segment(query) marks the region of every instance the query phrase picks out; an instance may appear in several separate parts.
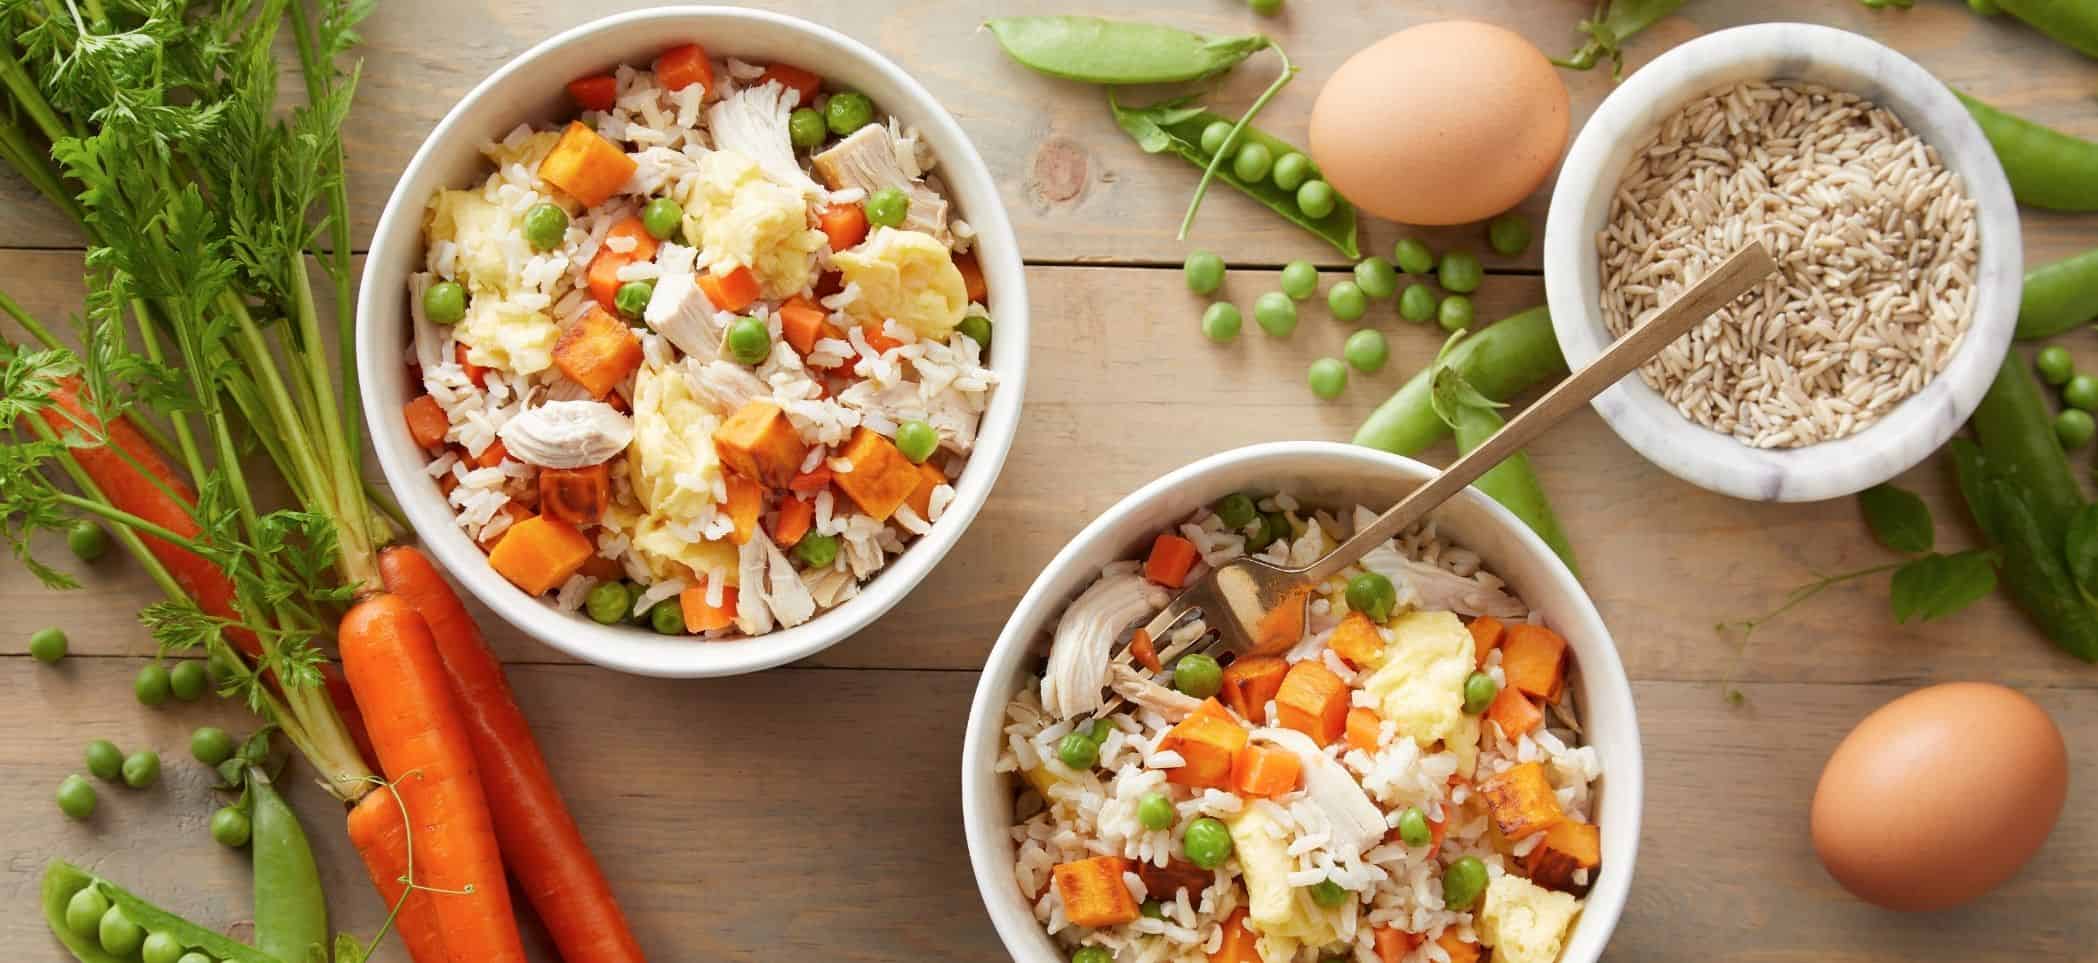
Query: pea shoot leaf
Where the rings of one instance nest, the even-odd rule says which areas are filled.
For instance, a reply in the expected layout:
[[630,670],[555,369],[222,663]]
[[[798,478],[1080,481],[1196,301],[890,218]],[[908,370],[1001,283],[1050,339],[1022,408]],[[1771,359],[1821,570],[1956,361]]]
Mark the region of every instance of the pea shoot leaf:
[[1989,551],[1977,550],[1952,554],[1930,553],[1904,564],[1895,570],[1892,578],[1891,603],[1897,620],[1904,623],[1912,620],[1931,621],[1954,614],[1993,591],[1996,585],[1995,556]]
[[1858,502],[1870,530],[1876,539],[1889,549],[1909,554],[1930,552],[1934,546],[1934,529],[1930,510],[1924,501],[1916,494],[1889,484],[1880,484],[1867,489],[1858,495]]

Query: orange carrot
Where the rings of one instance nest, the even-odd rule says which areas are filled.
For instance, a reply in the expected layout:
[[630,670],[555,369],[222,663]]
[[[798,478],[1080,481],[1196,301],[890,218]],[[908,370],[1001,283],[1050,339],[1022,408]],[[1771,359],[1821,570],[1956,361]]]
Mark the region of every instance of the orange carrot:
[[1129,644],[1129,650],[1134,661],[1149,672],[1163,672],[1163,665],[1159,658],[1149,632],[1140,626],[1133,634]]
[[474,460],[476,466],[484,468],[490,468],[498,466],[509,457],[507,447],[503,441],[498,439],[491,442]]
[[452,963],[433,902],[441,897],[421,888],[411,891],[402,883],[409,870],[409,840],[398,800],[387,790],[370,791],[350,812],[347,822],[349,839],[364,859],[371,878],[385,906],[401,905],[392,926],[416,963]]
[[449,428],[448,417],[441,406],[431,395],[423,394],[404,405],[404,418],[412,438],[418,446],[431,451],[443,447]]
[[733,587],[724,587],[722,602],[720,606],[709,605],[706,600],[707,587],[704,584],[683,590],[679,598],[687,632],[696,633],[727,627],[734,624],[738,602],[738,590]]
[[568,94],[582,110],[609,111],[616,105],[617,79],[609,73],[575,79],[567,85]]
[[1249,743],[1234,756],[1231,782],[1235,791],[1243,796],[1262,797],[1275,797],[1293,791],[1297,786],[1302,774],[1302,762],[1295,753],[1284,749]]
[[812,526],[814,514],[814,502],[793,498],[786,498],[781,501],[772,534],[775,543],[783,548],[792,547],[804,537]]
[[699,275],[699,286],[710,302],[719,309],[733,312],[741,310],[757,300],[760,293],[760,287],[754,275],[748,267],[738,266],[724,274],[710,271]]
[[463,341],[454,341],[454,352],[455,360],[464,371],[468,378],[476,387],[485,388],[488,368],[474,363],[470,360],[471,348]]
[[647,232],[644,222],[638,216],[629,216],[615,225],[607,234],[607,240],[615,237],[632,239],[635,245],[627,252],[614,251],[608,246],[601,246],[588,266],[586,273],[587,285],[593,298],[604,311],[617,316],[616,294],[623,283],[618,276],[621,269],[632,262],[652,260],[658,250],[659,242]]
[[1191,541],[1170,533],[1160,533],[1155,539],[1144,568],[1144,575],[1148,580],[1170,588],[1179,588],[1183,586],[1189,573],[1199,559],[1199,553]]
[[490,963],[524,963],[524,955],[488,805],[476,765],[473,747],[461,709],[426,623],[404,598],[380,592],[354,605],[339,623],[339,643],[345,671],[362,707],[384,772],[394,782],[412,822],[412,844],[420,884],[451,892],[432,903],[452,958]]
[[978,259],[974,252],[964,252],[954,257],[953,262],[963,277],[967,299],[974,303],[985,303],[988,296],[987,284]]
[[693,43],[671,48],[659,56],[655,63],[658,84],[668,90],[675,91],[696,83],[710,91],[714,85],[713,68],[706,51],[699,44]]
[[1505,627],[1498,619],[1483,615],[1474,619],[1468,627],[1475,643],[1475,658],[1478,665],[1483,667],[1490,652],[1502,642]]
[[835,474],[828,466],[820,466],[808,472],[798,473],[788,484],[788,490],[798,494],[813,495],[828,488]]
[[495,658],[459,597],[427,557],[414,547],[396,546],[382,553],[379,566],[386,589],[412,606],[428,624],[453,693],[457,696],[505,862],[566,960],[624,963],[645,959],[600,869],[561,798],[543,756]]
[[727,497],[722,505],[732,521],[731,540],[738,545],[747,544],[756,530],[758,520],[763,510],[764,490],[757,482],[736,474],[727,474],[724,478]]
[[824,337],[837,337],[835,333],[825,331],[829,326],[827,313],[818,305],[798,295],[782,304],[778,312],[782,327],[782,335],[797,352],[806,355],[812,351],[817,341]]
[[776,62],[768,65],[758,79],[757,83],[762,84],[768,81],[777,81],[785,88],[796,91],[799,95],[798,106],[810,107],[822,89],[823,79],[813,72],[791,65]]
[[1421,944],[1422,938],[1417,934],[1409,933],[1394,927],[1386,927],[1374,928],[1374,946],[1380,963],[1400,963],[1410,952]]
[[867,235],[869,230],[863,207],[859,203],[849,204],[834,204],[825,210],[818,218],[820,228],[828,237],[832,251],[844,251],[859,244]]
[[1367,708],[1356,707],[1350,709],[1346,717],[1345,742],[1351,748],[1359,749],[1369,753],[1375,753],[1379,747],[1382,721],[1376,712]]
[[1265,963],[1259,950],[1260,936],[1246,925],[1248,909],[1242,905],[1229,915],[1223,925],[1223,939],[1216,950],[1208,954],[1209,963]]
[[1350,700],[1347,685],[1320,661],[1306,660],[1291,667],[1275,697],[1279,725],[1308,734],[1322,747],[1330,744],[1344,735]]
[[1479,963],[1482,957],[1482,948],[1478,943],[1461,940],[1453,930],[1447,930],[1435,941],[1448,955],[1451,963]]

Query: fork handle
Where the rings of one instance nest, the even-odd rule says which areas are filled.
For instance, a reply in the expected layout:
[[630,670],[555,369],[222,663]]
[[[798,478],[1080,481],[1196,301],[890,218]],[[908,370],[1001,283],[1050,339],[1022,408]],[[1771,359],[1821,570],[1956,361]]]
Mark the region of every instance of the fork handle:
[[1562,419],[1629,374],[1698,323],[1749,290],[1777,269],[1775,263],[1760,241],[1751,241],[1650,318],[1551,390],[1480,445],[1416,489],[1332,551],[1303,570],[1308,579],[1323,580],[1420,521],[1436,507],[1478,479],[1483,474],[1536,439]]

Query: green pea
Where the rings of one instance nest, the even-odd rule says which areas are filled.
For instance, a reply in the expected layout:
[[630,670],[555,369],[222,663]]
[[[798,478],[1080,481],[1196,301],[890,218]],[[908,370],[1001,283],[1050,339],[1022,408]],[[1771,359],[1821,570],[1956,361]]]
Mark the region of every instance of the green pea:
[[1446,331],[1455,332],[1468,328],[1475,319],[1475,308],[1470,298],[1463,295],[1453,294],[1444,298],[1438,307],[1438,323]]
[[1137,809],[1137,817],[1140,824],[1147,830],[1158,831],[1170,828],[1177,818],[1177,811],[1171,800],[1165,793],[1153,791],[1140,798]]
[[[1230,138],[1234,125],[1230,122],[1218,120],[1211,123],[1205,127],[1200,136],[1200,146],[1205,154],[1213,156],[1223,152],[1226,141]],[[1226,160],[1230,159],[1227,153]]]
[[828,132],[827,123],[823,114],[813,109],[804,107],[795,109],[790,115],[789,123],[790,139],[795,148],[806,150],[819,146],[825,141]]
[[96,808],[97,794],[92,784],[76,773],[68,775],[60,784],[56,793],[56,801],[63,814],[74,820],[83,820],[91,816]]
[[1328,908],[1337,907],[1348,901],[1350,892],[1331,879],[1319,881],[1310,888],[1310,894],[1315,904],[1321,907]]
[[1397,823],[1397,827],[1401,840],[1407,847],[1418,848],[1429,845],[1432,841],[1432,828],[1422,810],[1417,807],[1409,807],[1400,813]]
[[1093,742],[1096,746],[1102,744],[1111,732],[1116,731],[1116,727],[1111,724],[1108,719],[1102,718],[1095,720],[1084,730],[1089,740]]
[[2098,378],[2088,374],[2075,374],[2063,388],[2063,397],[2065,402],[2072,407],[2088,411],[2098,411]]
[[666,197],[660,197],[650,200],[643,208],[641,214],[643,225],[648,234],[658,240],[668,240],[677,233],[684,217],[684,212],[676,200]]
[[1283,0],[1248,0],[1249,6],[1256,15],[1267,16],[1273,16],[1280,12],[1283,6]]
[[976,343],[980,349],[988,349],[991,343],[992,325],[991,319],[983,315],[971,314],[964,317],[958,326],[957,331]]
[[1476,856],[1467,856],[1458,860],[1445,869],[1443,877],[1443,889],[1446,908],[1455,911],[1468,911],[1477,901],[1487,886],[1487,870],[1485,864]]
[[140,950],[145,937],[144,930],[129,918],[120,907],[112,906],[102,915],[97,928],[98,940],[103,950],[120,958],[128,957]]
[[560,207],[554,204],[542,202],[528,209],[523,220],[523,232],[529,246],[538,251],[551,250],[562,243],[570,223],[569,215]]
[[107,781],[113,781],[120,778],[123,759],[123,752],[113,743],[103,738],[89,742],[84,752],[86,765],[89,772],[97,778]]
[[848,136],[873,121],[874,109],[871,100],[864,94],[854,91],[841,91],[830,96],[825,108],[825,119],[831,133],[840,137]]
[[1399,299],[1399,315],[1407,321],[1418,323],[1425,322],[1436,315],[1437,307],[1437,300],[1431,289],[1424,283],[1412,283],[1404,290]]
[[1403,238],[1395,243],[1393,259],[1400,270],[1412,275],[1423,276],[1435,271],[1436,261],[1434,253],[1422,242],[1413,238]]
[[204,726],[193,731],[190,741],[191,755],[199,762],[208,766],[216,766],[232,756],[236,748],[234,740],[224,729],[213,726]]
[[67,928],[77,935],[88,936],[95,934],[102,916],[110,907],[109,901],[96,886],[89,885],[76,892],[69,900],[65,909],[64,918]]
[[1315,220],[1322,219],[1332,214],[1337,205],[1337,196],[1331,186],[1323,180],[1315,179],[1304,182],[1296,192],[1297,203],[1301,212],[1307,217]]
[[740,317],[729,324],[724,336],[724,342],[731,358],[741,364],[754,366],[763,363],[770,356],[772,349],[771,335],[765,323],[753,317]]
[[1165,916],[1163,905],[1159,900],[1146,900],[1140,906],[1140,915],[1146,918],[1164,920]]
[[1328,305],[1331,312],[1337,320],[1348,322],[1359,320],[1367,311],[1369,298],[1354,281],[1341,281],[1333,285],[1328,292]]
[[1488,242],[1491,249],[1500,254],[1511,257],[1519,255],[1528,248],[1532,240],[1532,231],[1530,223],[1524,215],[1514,212],[1508,212],[1492,220],[1488,226]]
[[664,635],[680,635],[686,633],[681,604],[675,598],[656,603],[649,611],[650,625],[655,632]]
[[1318,275],[1315,266],[1305,261],[1300,260],[1291,262],[1284,267],[1279,277],[1279,284],[1281,291],[1293,300],[1302,301],[1315,293],[1318,281]]
[[2047,385],[2059,386],[2067,383],[2075,374],[2073,357],[2067,348],[2060,345],[2050,345],[2039,352],[2034,363],[2040,376]]
[[1477,290],[1483,280],[1483,269],[1477,256],[1467,251],[1455,251],[1444,256],[1438,268],[1438,281],[1445,290],[1453,293],[1468,294]]
[[593,621],[607,625],[617,624],[627,615],[632,604],[632,600],[623,582],[609,581],[600,583],[593,587],[586,597],[585,606],[586,613]]
[[1217,694],[1222,688],[1222,668],[1214,657],[1201,653],[1193,653],[1176,660],[1173,669],[1173,684],[1175,689],[1195,699],[1207,699]]
[[1387,577],[1371,570],[1356,576],[1350,580],[1345,591],[1344,600],[1351,611],[1360,612],[1379,625],[1388,621],[1397,604],[1397,593],[1393,582]]
[[1113,963],[1113,955],[1109,950],[1098,946],[1086,946],[1074,952],[1070,959],[1070,963]]
[[1499,686],[1489,674],[1476,670],[1468,676],[1463,688],[1464,701],[1463,706],[1465,713],[1472,715],[1480,715],[1487,711],[1499,693]]
[[2054,427],[2058,439],[2064,448],[2072,450],[2084,447],[2092,441],[2094,433],[2098,433],[2098,422],[2094,422],[2092,414],[2084,410],[2072,408],[2061,411],[2056,417]]
[[939,444],[939,436],[931,425],[921,420],[911,419],[898,424],[894,440],[899,450],[913,464],[922,464],[934,454]]
[[1293,533],[1285,514],[1281,512],[1263,512],[1261,530],[1250,537],[1247,547],[1248,551],[1259,552],[1278,540],[1285,540],[1293,538]]
[[178,963],[217,963],[207,955],[200,952],[192,951],[185,954],[175,962]]
[[1338,359],[1328,357],[1317,359],[1311,363],[1307,372],[1307,383],[1314,395],[1322,400],[1332,400],[1344,392],[1348,377],[1346,365]]
[[1355,331],[1344,344],[1343,357],[1351,367],[1365,373],[1374,373],[1380,370],[1388,359],[1388,347],[1385,337],[1377,330],[1365,328]]
[[198,659],[188,659],[177,663],[169,672],[171,693],[178,700],[187,702],[196,701],[204,696],[210,685],[207,671],[204,662]]
[[814,569],[821,569],[829,567],[834,563],[839,553],[838,538],[834,535],[810,531],[795,546],[796,554],[807,567]]
[[70,551],[80,560],[86,562],[94,562],[106,555],[110,544],[110,537],[103,528],[94,522],[82,519],[69,526],[67,533],[67,544]]
[[1254,307],[1254,316],[1257,324],[1271,336],[1283,338],[1289,337],[1297,327],[1298,319],[1295,304],[1287,295],[1279,291],[1263,293],[1256,301]]
[[1233,843],[1227,827],[1220,820],[1204,816],[1190,821],[1183,832],[1182,844],[1189,861],[1201,869],[1213,870],[1222,865],[1232,856]]
[[162,665],[156,662],[147,664],[140,669],[135,679],[134,688],[135,697],[139,703],[149,706],[158,706],[164,704],[172,693],[172,684],[168,670]]
[[1354,268],[1355,284],[1369,297],[1379,299],[1391,297],[1397,292],[1397,271],[1391,262],[1383,258],[1373,256],[1358,263]]
[[1239,150],[1232,160],[1234,174],[1242,181],[1251,184],[1256,184],[1266,179],[1272,169],[1273,157],[1269,149],[1262,143],[1255,142],[1247,144]]
[[1313,175],[1312,164],[1303,154],[1296,152],[1289,152],[1276,159],[1270,176],[1275,185],[1285,191],[1295,191]]
[[69,639],[64,631],[54,627],[47,627],[33,632],[29,639],[28,650],[34,659],[45,664],[53,664],[66,657],[69,647]]
[[156,752],[149,750],[143,750],[132,754],[125,759],[121,768],[122,779],[127,786],[136,789],[150,788],[159,779],[161,768],[160,760]]
[[1091,769],[1098,762],[1099,746],[1085,732],[1075,731],[1067,734],[1059,740],[1057,751],[1059,760],[1066,766],[1074,770],[1082,771]]
[[1222,285],[1226,272],[1226,264],[1217,254],[1204,250],[1197,250],[1188,255],[1183,267],[1184,276],[1188,287],[1193,293],[1206,296],[1213,293]]
[[1259,517],[1257,506],[1253,499],[1244,493],[1234,492],[1222,497],[1212,505],[1212,510],[1228,531],[1240,531]]
[[1216,302],[1207,307],[1199,323],[1204,336],[1216,343],[1227,343],[1233,340],[1240,334],[1242,327],[1242,317],[1235,305],[1227,302]]
[[152,932],[147,935],[141,948],[142,963],[179,963],[179,959],[186,949],[175,936],[166,932]]
[[866,200],[864,206],[865,215],[869,223],[876,226],[901,227],[907,218],[909,209],[909,200],[902,190],[894,187],[886,187],[873,192]]
[[[652,605],[649,609],[630,610],[629,621],[636,626],[651,626],[650,614],[653,609]],[[626,582],[625,585],[630,593],[637,601],[646,590],[637,583]]]
[[643,316],[654,293],[654,282],[646,280],[624,282],[617,290],[615,296],[615,307],[620,315],[630,320],[638,320]]
[[466,293],[461,285],[452,281],[440,281],[429,286],[424,292],[423,303],[425,317],[434,324],[447,325],[456,323],[463,319],[467,304]]

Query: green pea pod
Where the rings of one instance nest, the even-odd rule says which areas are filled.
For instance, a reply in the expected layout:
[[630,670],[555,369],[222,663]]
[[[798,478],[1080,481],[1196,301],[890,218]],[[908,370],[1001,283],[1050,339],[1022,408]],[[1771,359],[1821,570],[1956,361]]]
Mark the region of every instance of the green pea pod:
[[2031,271],[2025,278],[2015,336],[2022,340],[2048,338],[2098,319],[2098,248]]
[[1591,69],[1606,55],[1613,61],[1613,76],[1621,76],[1623,63],[1621,45],[1632,37],[1680,9],[1688,0],[1604,0],[1604,6],[1596,17],[1582,20],[1577,29],[1589,38],[1583,47],[1567,57],[1552,61],[1559,66],[1582,70]]
[[2000,110],[1955,89],[1993,147],[2020,204],[2058,211],[2081,212],[2098,211],[2098,143],[2078,139]]
[[270,955],[170,913],[115,885],[60,860],[49,863],[41,883],[41,903],[46,922],[53,934],[80,963],[135,963],[136,957],[119,957],[104,951],[95,936],[74,933],[65,921],[66,906],[76,893],[91,887],[97,889],[110,905],[121,909],[126,916],[148,933],[165,933],[174,938],[187,950],[196,950],[224,963],[287,963]]
[[[1536,475],[1525,452],[1518,450],[1480,476],[1474,486],[1510,511],[1544,540],[1578,578],[1579,571],[1571,544]],[[1436,376],[1437,414],[1451,427],[1460,456],[1477,448],[1505,425],[1494,408],[1457,397],[1451,386],[1461,383],[1461,377],[1445,365]]]
[[[1516,314],[1469,335],[1449,350],[1444,365],[1458,373],[1484,397],[1497,401],[1509,399],[1542,382],[1565,375],[1568,369],[1552,329],[1547,309],[1536,307]],[[1434,411],[1432,400],[1433,365],[1414,376],[1366,419],[1353,438],[1354,443],[1398,454],[1414,456],[1450,433],[1450,429]]]
[[1270,44],[1269,38],[1259,35],[1210,37],[1162,25],[1065,15],[1008,17],[989,20],[986,25],[1010,58],[1038,72],[1061,78],[1103,85],[1159,84],[1200,80],[1223,73]]
[[[1237,120],[1176,100],[1144,107],[1122,107],[1110,92],[1109,103],[1118,124],[1146,153],[1173,153],[1200,168],[1208,168],[1212,156],[1201,148],[1201,132],[1213,123],[1235,124]],[[1250,183],[1238,178],[1228,165],[1220,165],[1213,175],[1326,242],[1351,259],[1359,258],[1356,210],[1344,200],[1336,199],[1335,209],[1324,218],[1308,218],[1297,204],[1295,192],[1285,190],[1268,180]],[[1239,132],[1237,144],[1260,143],[1274,158],[1306,152],[1274,136],[1248,126]]]
[[1995,6],[2058,41],[2090,57],[2098,58],[2098,5],[2088,0],[1993,0]]
[[260,769],[250,768],[247,773],[247,790],[251,797],[254,911],[256,943],[263,951],[288,963],[327,962],[330,943],[325,896],[315,858],[297,818]]

